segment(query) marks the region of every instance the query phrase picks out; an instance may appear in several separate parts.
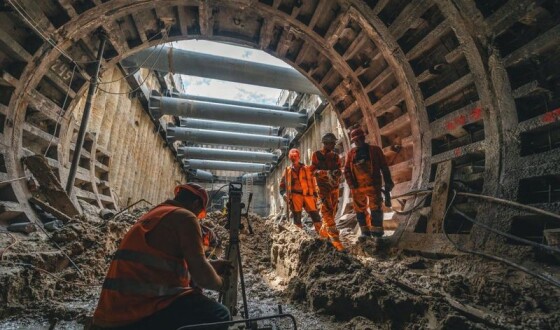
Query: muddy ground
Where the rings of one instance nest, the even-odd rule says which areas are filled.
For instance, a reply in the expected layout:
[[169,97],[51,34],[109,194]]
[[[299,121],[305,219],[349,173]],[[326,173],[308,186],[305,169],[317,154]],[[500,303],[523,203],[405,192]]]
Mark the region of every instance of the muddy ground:
[[[370,241],[358,243],[353,231],[345,229],[343,240],[349,247],[351,253],[338,253],[327,242],[316,239],[312,230],[305,232],[286,224],[277,225],[274,220],[251,216],[253,235],[244,229],[241,234],[241,248],[247,288],[249,316],[253,317],[276,314],[280,305],[283,312],[294,314],[300,329],[490,329],[498,328],[517,329],[560,329],[560,291],[551,285],[497,263],[466,255],[449,258],[434,259],[381,248]],[[0,235],[0,329],[80,329],[90,320],[110,258],[127,229],[147,208],[140,209],[108,221],[98,218],[98,209],[88,208],[86,214],[50,235],[76,263],[80,273],[58,249],[35,233],[15,241],[6,234]],[[214,212],[204,223],[215,230],[227,246],[226,219]],[[289,322],[283,320],[266,322],[274,329],[290,329]],[[543,269],[558,277],[558,269],[543,265]]]

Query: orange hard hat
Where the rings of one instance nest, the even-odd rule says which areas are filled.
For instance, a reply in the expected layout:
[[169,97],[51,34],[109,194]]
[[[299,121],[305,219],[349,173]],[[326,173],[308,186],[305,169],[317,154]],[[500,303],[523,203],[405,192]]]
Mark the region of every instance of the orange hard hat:
[[203,210],[197,215],[200,220],[206,216],[206,209],[208,202],[209,197],[208,196],[207,191],[201,186],[195,183],[187,183],[180,185],[176,186],[174,192],[176,198],[178,194],[182,189],[183,189],[187,190],[195,195],[201,199],[202,203]]
[[354,141],[365,137],[365,133],[361,128],[357,128],[353,130],[352,130],[350,134],[351,141]]
[[293,149],[290,150],[288,154],[288,158],[293,161],[298,161],[300,158],[300,153],[298,149],[293,148]]

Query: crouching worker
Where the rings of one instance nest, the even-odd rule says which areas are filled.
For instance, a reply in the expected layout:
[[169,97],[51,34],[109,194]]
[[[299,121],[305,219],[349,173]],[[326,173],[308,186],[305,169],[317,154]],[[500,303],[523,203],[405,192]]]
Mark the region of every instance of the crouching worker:
[[208,261],[204,254],[203,241],[199,219],[205,217],[208,198],[207,192],[197,184],[189,183],[176,187],[174,200],[168,200],[154,208],[140,218],[125,235],[110,265],[94,315],[94,327],[99,328],[126,329],[177,329],[181,326],[230,320],[230,314],[226,307],[202,294],[202,288],[219,291],[227,285],[223,276],[227,276],[231,268],[230,262],[224,260]]
[[322,225],[321,218],[317,209],[317,196],[315,179],[311,171],[311,167],[300,162],[300,154],[298,149],[290,149],[288,156],[292,164],[285,169],[279,188],[280,193],[291,209],[294,223],[298,227],[303,228],[302,219],[302,211],[304,208],[312,220],[316,231],[320,236],[320,230]]

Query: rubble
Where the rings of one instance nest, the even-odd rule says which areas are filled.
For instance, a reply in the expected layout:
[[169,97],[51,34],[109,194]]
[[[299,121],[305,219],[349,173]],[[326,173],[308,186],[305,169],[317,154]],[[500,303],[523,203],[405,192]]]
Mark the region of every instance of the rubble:
[[[511,328],[555,329],[560,321],[560,291],[525,274],[476,257],[465,255],[452,258],[434,259],[400,252],[380,251],[373,255],[374,247],[370,241],[356,243],[354,231],[345,228],[343,237],[351,253],[339,253],[326,241],[317,239],[310,226],[304,231],[286,223],[276,224],[273,218],[268,219],[249,214],[254,233],[249,235],[246,219],[242,219],[243,228],[240,232],[240,243],[248,300],[249,316],[254,317],[278,314],[280,304],[283,312],[295,315],[300,329],[478,329]],[[124,234],[139,216],[149,209],[143,208],[121,214],[110,220],[102,220],[97,208],[84,204],[85,215],[74,218],[52,234],[52,240],[63,249],[63,253],[35,232],[4,251],[0,268],[0,328],[27,328],[57,326],[70,329],[82,328],[91,317],[111,257]],[[211,212],[201,223],[213,230],[222,242],[222,248],[214,251],[214,257],[224,257],[228,241],[227,218],[219,212]],[[279,329],[291,329],[286,319],[264,322]],[[74,261],[81,271],[75,269],[64,253]],[[558,274],[558,270],[550,266],[548,272]]]

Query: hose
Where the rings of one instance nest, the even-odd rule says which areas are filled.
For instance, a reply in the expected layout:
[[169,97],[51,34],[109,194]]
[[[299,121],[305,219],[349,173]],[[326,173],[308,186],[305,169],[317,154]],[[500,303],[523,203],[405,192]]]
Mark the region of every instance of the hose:
[[445,229],[445,222],[447,215],[453,204],[458,194],[457,191],[453,190],[453,196],[450,203],[445,212],[443,217],[442,228],[444,234],[448,241],[459,251],[476,255],[497,261],[501,262],[542,280],[556,286],[560,288],[560,281],[548,276],[538,273],[518,264],[503,258],[493,255],[465,248],[461,246],[452,240],[451,239]]
[[514,207],[516,208],[525,209],[533,212],[539,214],[543,215],[560,220],[560,215],[550,212],[534,207],[518,203],[495,197],[479,194],[462,192],[458,192],[457,195],[460,196],[470,197],[477,198]]
[[552,252],[560,253],[560,249],[556,248],[529,240],[513,235],[507,233],[491,227],[487,225],[475,220],[462,212],[455,207],[453,207],[453,211],[458,214],[462,217],[471,222],[487,230],[497,234],[519,242],[526,244],[545,250]]

